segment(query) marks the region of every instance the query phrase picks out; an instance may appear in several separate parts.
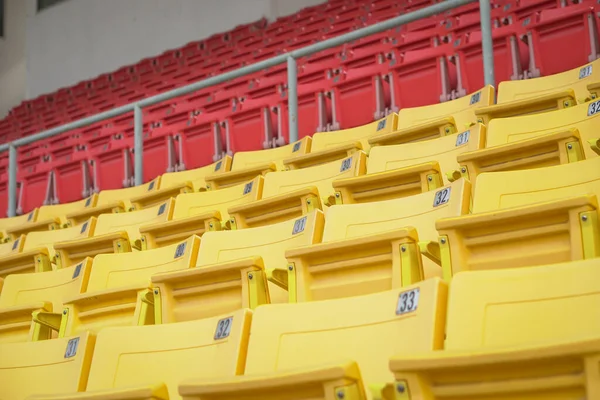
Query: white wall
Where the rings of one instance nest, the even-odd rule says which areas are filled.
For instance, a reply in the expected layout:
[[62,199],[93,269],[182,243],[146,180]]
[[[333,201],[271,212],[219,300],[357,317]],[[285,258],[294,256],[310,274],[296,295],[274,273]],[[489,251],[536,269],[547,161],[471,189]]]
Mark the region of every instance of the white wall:
[[24,99],[26,92],[26,54],[25,50],[27,3],[22,0],[5,0],[4,37],[0,39],[0,118],[3,118],[11,108],[18,104]]
[[[32,97],[108,72],[189,42],[207,37],[214,33],[226,31],[238,25],[258,20],[264,16],[270,19],[295,12],[304,7],[320,3],[325,0],[69,0],[35,14],[35,0],[28,0],[29,15],[27,19],[26,40],[27,75],[26,96]],[[9,0],[10,3],[24,0]]]

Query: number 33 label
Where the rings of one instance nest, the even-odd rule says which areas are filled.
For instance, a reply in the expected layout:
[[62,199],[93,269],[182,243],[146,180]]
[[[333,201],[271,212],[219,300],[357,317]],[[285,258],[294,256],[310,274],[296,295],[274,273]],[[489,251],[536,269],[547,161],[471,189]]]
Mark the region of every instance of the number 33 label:
[[417,288],[412,290],[401,293],[399,297],[396,312],[397,315],[400,315],[415,311],[418,307],[419,295],[419,288]]

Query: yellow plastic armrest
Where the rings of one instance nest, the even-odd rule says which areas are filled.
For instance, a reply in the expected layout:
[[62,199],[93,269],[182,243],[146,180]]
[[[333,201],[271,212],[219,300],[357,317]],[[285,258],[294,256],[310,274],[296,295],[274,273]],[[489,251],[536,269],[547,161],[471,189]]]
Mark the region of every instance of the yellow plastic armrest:
[[277,170],[275,163],[268,163],[246,168],[241,170],[218,173],[210,175],[205,177],[207,188],[211,190],[230,186],[249,181],[260,175],[264,175],[270,172],[273,172]]
[[424,123],[415,125],[410,127],[387,133],[376,135],[369,139],[369,143],[372,145],[389,145],[407,143],[422,140],[445,136],[457,132],[457,129],[455,121],[453,117],[441,117]]
[[102,214],[108,213],[112,213],[116,211],[121,212],[125,212],[125,207],[124,202],[120,201],[118,202],[112,203],[104,205],[100,205],[95,207],[84,208],[78,211],[67,214],[66,218],[71,222],[73,226],[77,225],[86,221],[92,217],[96,217]]
[[421,254],[437,264],[441,266],[441,256],[439,243],[435,241],[424,241],[418,243],[420,252]]
[[390,367],[396,378],[396,384],[406,385],[409,391],[423,392],[415,387],[425,382],[433,398],[483,398],[492,397],[502,393],[503,398],[516,398],[528,392],[558,393],[579,387],[585,392],[586,380],[597,379],[597,366],[600,353],[600,338],[575,340],[564,343],[544,344],[515,348],[463,351],[438,351],[421,354],[408,354],[391,357]]
[[553,110],[574,105],[576,100],[575,93],[571,88],[566,90],[559,90],[532,97],[507,102],[494,105],[486,106],[475,109],[476,116],[481,118],[480,122],[486,124],[492,119],[520,115]]
[[250,257],[242,259],[192,268],[178,271],[156,274],[151,277],[152,284],[163,283],[186,282],[192,282],[196,280],[210,284],[214,280],[233,272],[248,270],[249,271],[264,271],[264,264],[261,257]]
[[62,320],[62,312],[53,312],[41,311],[37,311],[33,313],[33,322],[41,325],[54,331],[59,332]]
[[286,370],[260,375],[242,375],[224,378],[216,378],[204,381],[190,380],[182,382],[179,386],[179,393],[186,399],[218,398],[219,394],[244,398],[276,399],[287,398],[287,393],[293,393],[299,398],[313,398],[315,393],[325,392],[324,398],[338,398],[346,400],[363,399],[365,395],[365,390],[363,385],[359,368],[355,362],[345,362],[332,364],[294,370]]
[[229,208],[228,212],[238,228],[254,227],[261,226],[276,222],[280,220],[291,219],[301,216],[315,209],[322,209],[322,206],[317,187],[307,187],[289,192],[263,199]]
[[176,196],[181,193],[189,193],[193,192],[193,184],[189,181],[170,187],[149,192],[148,192],[140,196],[135,197],[130,200],[136,209],[141,209],[155,205],[156,205]]
[[8,327],[14,328],[14,324],[18,321],[26,322],[29,326],[32,320],[32,314],[37,311],[52,311],[53,307],[51,302],[36,302],[28,304],[1,308],[0,310],[0,331]]
[[[587,85],[587,90],[590,92],[595,92],[599,90],[600,88],[600,81],[596,82],[594,82]],[[591,100],[593,98],[589,97],[591,98],[586,98],[585,101]],[[596,97],[594,97],[593,100],[596,100]]]
[[401,197],[424,192],[440,187],[443,183],[439,165],[437,162],[429,162],[403,168],[371,174],[361,176],[335,180],[332,184],[336,192],[341,192],[342,203],[357,203],[388,199],[392,197]]
[[219,211],[211,211],[209,212],[181,219],[161,222],[141,226],[139,230],[142,237],[142,248],[153,248],[163,246],[186,239],[192,235],[196,235],[200,236],[207,231],[220,230],[221,226],[220,220],[221,216]]
[[9,274],[17,273],[42,272],[51,271],[52,267],[47,248],[38,248],[24,251],[20,253],[10,253],[0,258],[0,276],[6,276]]
[[168,390],[166,385],[162,383],[157,385],[147,386],[132,387],[86,392],[77,392],[65,394],[39,395],[30,396],[27,400],[139,400],[143,399],[162,400],[169,400]]
[[58,218],[48,219],[47,220],[28,223],[7,229],[7,233],[14,239],[18,238],[21,234],[25,234],[30,232],[39,231],[46,231],[52,229],[52,228],[57,229],[60,227],[60,222]]
[[64,304],[80,305],[86,308],[92,302],[96,305],[103,303],[107,303],[112,306],[114,301],[124,301],[129,298],[136,297],[139,292],[144,291],[149,292],[147,285],[142,286],[138,285],[130,285],[119,287],[93,291],[79,294],[64,299]]
[[593,151],[597,154],[600,155],[600,139],[591,139],[587,141]]
[[357,151],[362,150],[362,145],[359,141],[351,143],[337,146],[312,153],[308,153],[294,157],[289,158],[284,160],[283,163],[288,169],[297,169],[320,165],[325,163],[342,159],[349,156]]
[[[285,256],[290,265],[301,265],[308,270],[312,265],[330,272],[335,270],[339,272],[348,271],[365,265],[387,263],[392,265],[395,254],[400,256],[400,271],[392,279],[399,279],[398,286],[405,286],[421,281],[423,277],[423,271],[418,248],[418,237],[416,229],[412,227],[404,227],[393,231],[361,237],[315,244],[287,250]],[[296,293],[295,288],[291,288],[292,297]]]
[[436,228],[438,231],[445,230],[470,229],[479,226],[489,228],[496,224],[503,224],[510,220],[519,221],[525,219],[534,219],[541,220],[547,215],[562,213],[579,208],[590,210],[596,210],[599,206],[595,195],[582,195],[548,202],[544,202],[528,205],[505,209],[496,210],[477,214],[471,214],[455,217],[440,219],[436,221]]
[[127,232],[121,231],[92,237],[57,243],[54,246],[57,259],[56,264],[65,267],[84,259],[87,257],[93,257],[98,254],[107,253],[113,253],[128,252],[132,250]]
[[[577,128],[563,131],[523,140],[464,153],[457,156],[457,162],[462,163],[473,163],[479,172],[488,172],[517,169],[533,163],[547,163],[550,158],[558,159],[557,164],[577,161],[584,156],[580,144],[580,135]],[[577,153],[571,157],[572,151]]]

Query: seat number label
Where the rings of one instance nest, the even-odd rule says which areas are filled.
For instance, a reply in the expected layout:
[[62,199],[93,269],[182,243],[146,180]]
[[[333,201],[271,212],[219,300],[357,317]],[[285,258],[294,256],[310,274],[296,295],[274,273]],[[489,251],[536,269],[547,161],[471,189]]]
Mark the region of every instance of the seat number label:
[[70,358],[75,356],[77,352],[80,337],[78,337],[69,340],[65,353],[64,358]]
[[587,115],[590,116],[592,116],[600,112],[600,100],[597,100],[597,101],[590,103],[588,107],[588,111]]
[[92,198],[90,197],[88,197],[87,201],[86,199],[85,207],[89,207],[91,204],[91,202]]
[[80,234],[82,234],[86,231],[88,226],[88,222],[85,222],[82,226],[80,232]]
[[253,183],[254,182],[250,182],[245,185],[243,194],[245,195],[250,193],[252,191]]
[[377,126],[377,131],[379,131],[385,128],[386,124],[386,119],[384,119],[380,121],[379,122]]
[[295,221],[292,234],[294,235],[300,233],[304,231],[306,225],[307,217],[304,217]]
[[215,340],[218,340],[226,338],[230,335],[233,317],[230,317],[222,319],[217,323],[217,326],[214,337]]
[[418,306],[420,289],[418,288],[409,291],[403,292],[399,295],[396,311],[396,315],[400,315],[412,312],[416,310]]
[[464,132],[457,135],[456,143],[456,147],[461,146],[469,142],[470,135],[470,131],[468,130]]
[[301,144],[301,142],[296,142],[293,147],[293,151],[291,152],[295,152],[299,151]]
[[75,269],[72,278],[73,279],[77,278],[80,275],[82,267],[82,262],[75,267]]
[[352,157],[349,158],[344,160],[343,160],[341,165],[340,172],[342,172],[346,171],[350,169],[352,165]]
[[162,204],[159,208],[157,216],[158,214],[158,216],[162,215],[165,211],[166,207],[166,203]]
[[174,258],[176,259],[177,258],[181,257],[185,254],[186,246],[187,242],[182,242],[184,243],[181,243],[177,246]]
[[480,101],[481,93],[482,92],[478,92],[472,95],[471,96],[470,101],[470,105],[472,105],[478,103]]
[[579,79],[587,78],[588,77],[592,74],[593,70],[593,65],[591,64],[581,68],[579,74]]
[[450,199],[451,188],[447,187],[439,191],[435,194],[433,207],[435,207],[448,203]]
[[15,240],[12,246],[12,249],[13,251],[16,250],[19,244],[19,239]]
[[151,181],[149,185],[147,191],[149,191],[153,190],[155,185],[155,181]]
[[215,166],[214,171],[219,171],[221,167],[222,163],[220,160],[219,162],[217,162]]

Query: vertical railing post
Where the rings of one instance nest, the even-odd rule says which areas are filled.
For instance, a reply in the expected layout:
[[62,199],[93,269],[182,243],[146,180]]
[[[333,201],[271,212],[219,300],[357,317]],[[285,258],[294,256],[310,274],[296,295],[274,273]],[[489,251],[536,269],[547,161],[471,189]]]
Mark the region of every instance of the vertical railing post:
[[492,34],[491,19],[490,0],[479,0],[480,10],[480,17],[482,41],[483,67],[484,79],[485,84],[495,86],[494,59],[493,49]]
[[9,157],[8,180],[8,208],[7,213],[8,217],[12,217],[16,216],[17,206],[17,149],[13,144],[9,144]]
[[134,182],[136,186],[143,184],[143,115],[142,110],[139,105],[135,104],[134,107]]
[[298,140],[298,104],[297,81],[297,64],[295,59],[291,56],[287,58],[287,70],[288,92],[288,111],[289,133],[289,142],[292,143]]

